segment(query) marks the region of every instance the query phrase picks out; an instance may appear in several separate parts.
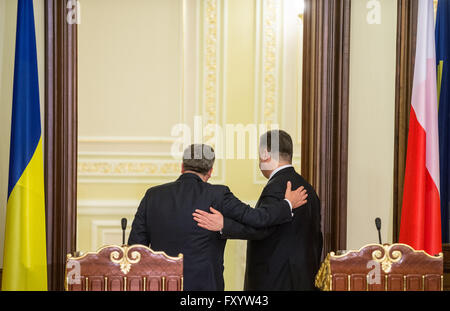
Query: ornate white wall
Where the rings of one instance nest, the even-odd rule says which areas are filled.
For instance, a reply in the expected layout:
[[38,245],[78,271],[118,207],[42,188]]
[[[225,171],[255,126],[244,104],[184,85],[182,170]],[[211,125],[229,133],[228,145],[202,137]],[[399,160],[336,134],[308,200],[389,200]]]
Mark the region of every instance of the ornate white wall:
[[[170,149],[176,138],[171,136],[171,128],[178,123],[185,123],[193,129],[195,116],[201,116],[204,127],[217,124],[225,129],[227,124],[277,124],[291,133],[295,142],[295,166],[299,169],[300,161],[301,77],[302,39],[301,21],[296,11],[299,1],[251,0],[130,0],[125,4],[119,0],[81,1],[81,23],[79,27],[79,141],[78,250],[83,251],[93,250],[104,244],[121,243],[120,218],[127,217],[130,225],[140,200],[148,187],[176,179],[180,172],[180,161],[171,156]],[[265,182],[254,159],[234,160],[218,159],[211,183],[226,183],[242,201],[255,203]],[[225,257],[226,289],[242,289],[245,264],[245,241],[229,241]],[[204,139],[207,143],[212,138],[211,133],[204,133]]]

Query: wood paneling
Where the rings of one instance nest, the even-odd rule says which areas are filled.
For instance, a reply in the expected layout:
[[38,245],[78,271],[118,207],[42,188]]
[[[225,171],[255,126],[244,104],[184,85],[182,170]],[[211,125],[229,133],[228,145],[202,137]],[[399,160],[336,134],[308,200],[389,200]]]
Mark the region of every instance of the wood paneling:
[[445,291],[450,291],[450,244],[445,244],[443,245],[444,263],[444,268],[443,266],[444,272],[444,282],[443,286]]
[[346,248],[347,198],[348,125],[350,29],[351,0],[306,0],[305,4],[304,25],[303,89],[302,114],[302,174],[315,188],[321,200],[322,212],[322,227],[324,235],[324,255],[328,252]]
[[44,155],[46,199],[47,251],[48,273],[48,290],[64,290],[64,269],[66,254],[76,250],[76,204],[77,182],[77,24],[69,25],[66,19],[68,12],[65,1],[53,0],[46,0],[45,5],[46,75],[45,106],[45,148]]

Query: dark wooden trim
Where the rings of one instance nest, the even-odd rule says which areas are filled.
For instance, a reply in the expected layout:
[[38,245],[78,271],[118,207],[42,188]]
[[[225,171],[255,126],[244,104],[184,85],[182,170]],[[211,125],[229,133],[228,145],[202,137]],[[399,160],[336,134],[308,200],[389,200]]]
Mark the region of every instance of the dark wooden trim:
[[324,235],[324,254],[333,251],[346,248],[347,215],[347,199],[348,125],[349,73],[351,0],[305,0],[304,27],[304,39],[302,113],[302,174],[315,188],[321,200],[322,212],[322,227]]
[[404,179],[406,163],[406,155],[410,112],[415,59],[416,44],[418,0],[398,0],[397,36],[396,61],[396,83],[395,106],[395,122],[394,145],[394,174],[393,209],[393,243],[398,242],[400,225]]
[[46,66],[45,79],[46,83],[45,96],[45,148],[44,155],[46,199],[47,250],[48,272],[48,290],[64,290],[64,269],[66,254],[76,251],[76,215],[77,179],[77,25],[69,25],[66,20],[67,14],[66,1],[54,0],[45,0],[45,34]]
[[442,249],[444,257],[444,263],[443,267],[444,277],[444,286],[443,286],[445,291],[450,291],[450,244],[443,244]]

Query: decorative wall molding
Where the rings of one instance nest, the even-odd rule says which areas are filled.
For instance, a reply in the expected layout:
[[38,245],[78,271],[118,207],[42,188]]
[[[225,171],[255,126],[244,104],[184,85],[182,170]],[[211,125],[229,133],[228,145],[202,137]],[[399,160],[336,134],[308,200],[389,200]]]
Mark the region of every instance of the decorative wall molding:
[[[80,146],[84,146],[83,150],[95,150],[93,151],[80,151],[78,154],[78,175],[80,183],[146,183],[165,182],[179,175],[181,170],[181,159],[177,159],[172,156],[170,152],[140,152],[140,150],[170,150],[171,144],[175,143],[175,138],[169,137],[124,137],[107,136],[103,137],[80,137],[79,142]],[[164,148],[159,146],[162,145],[169,145]],[[133,150],[129,151],[116,151],[118,150]],[[109,150],[107,151],[96,151],[98,150]]]
[[[286,7],[285,1],[273,0],[256,0],[256,7],[255,60],[255,100],[254,105],[255,115],[254,119],[255,124],[264,124],[269,130],[277,128],[286,129],[286,123],[286,93],[284,80],[288,77],[284,76],[287,71],[285,60],[286,56],[284,52],[287,48],[284,36],[284,31],[286,27],[285,13]],[[294,150],[293,163],[300,163],[301,156],[300,152],[301,146],[301,138],[295,139],[298,133],[291,133],[294,145]],[[268,182],[261,173],[256,164],[253,171],[253,182],[256,184],[264,184]],[[301,98],[298,93],[298,85],[295,91],[296,103],[296,110],[301,112]],[[301,81],[301,76],[300,69],[301,59],[296,63],[298,72],[297,79]],[[299,50],[297,55],[301,55],[300,45]]]
[[87,182],[84,178],[105,176],[113,178],[114,177],[144,177],[149,176],[170,177],[179,176],[181,169],[181,162],[178,160],[149,160],[151,161],[143,160],[87,160],[79,162],[78,166],[80,182]]
[[[198,84],[199,89],[201,107],[200,109],[205,130],[203,134],[203,142],[212,145],[218,154],[226,154],[216,146],[215,133],[215,129],[218,124],[223,129],[225,129],[226,103],[227,105],[226,93],[226,77],[227,45],[227,1],[221,0],[208,0],[197,2],[198,8],[201,13],[202,18],[199,22],[198,26],[201,40],[198,44],[199,48],[198,62],[199,66],[198,71],[202,80]],[[217,182],[225,183],[225,173],[226,159],[216,159],[216,166],[219,166],[220,171],[216,168],[218,175]]]
[[[218,124],[217,115],[220,91],[221,73],[221,25],[222,21],[221,8],[221,0],[207,0],[204,4],[203,43],[203,78],[203,115],[206,125],[214,125]],[[207,135],[207,140],[213,136]]]
[[[103,153],[89,152],[79,153],[78,164],[78,183],[105,183],[134,184],[154,184],[170,182],[176,179],[181,174],[181,158],[175,158],[169,153],[160,152],[150,153],[102,152]],[[224,160],[217,160],[215,164],[212,177],[215,183],[223,183],[225,178],[221,174],[224,170]]]
[[156,143],[172,143],[176,141],[176,137],[165,137],[151,136],[147,137],[143,136],[78,136],[78,143]]
[[145,153],[111,152],[80,152],[78,160],[78,175],[80,183],[151,183],[171,181],[181,173],[181,159],[174,159],[170,153],[163,152]]
[[[121,245],[122,243],[122,230],[120,226],[120,218],[118,221],[114,220],[93,220],[91,223],[91,241],[90,250],[94,250],[98,249],[103,246],[108,244]],[[105,233],[113,234],[117,234],[119,240],[115,241],[107,241],[105,237]],[[129,234],[131,230],[131,223],[126,227],[125,241],[127,241]],[[100,234],[101,236],[100,240],[99,238]]]
[[280,86],[279,78],[280,46],[280,30],[282,26],[281,19],[281,1],[271,0],[263,0],[262,17],[262,37],[263,45],[261,49],[262,55],[262,84],[263,88],[262,92],[263,114],[263,123],[268,126],[274,123],[278,123],[278,109]]
[[133,216],[133,218],[140,203],[140,200],[79,200],[77,210],[78,208],[78,216]]
[[[203,12],[198,15],[203,17],[198,24],[198,32],[203,34],[197,37],[203,39],[198,42],[199,49],[198,62],[199,66],[198,71],[200,73],[201,81],[198,85],[200,89],[201,99],[201,113],[203,120],[204,129],[203,136],[203,142],[212,145],[216,150],[216,152],[222,152],[216,148],[216,142],[214,138],[215,132],[214,130],[217,124],[223,128],[225,124],[226,104],[226,82],[225,71],[226,65],[227,35],[226,31],[227,25],[227,2],[223,0],[208,0],[197,2],[198,10]],[[225,169],[226,163],[226,159],[216,159],[215,172],[213,172],[216,182],[224,183],[226,173]]]
[[[109,243],[114,242],[114,244],[121,244],[122,240],[121,222],[120,221],[123,217],[127,218],[128,222],[126,233],[126,239],[128,238],[134,216],[140,203],[140,200],[79,200],[77,208],[79,221],[78,224],[85,230],[89,230],[90,232],[86,234],[82,244],[83,249],[79,249],[84,252],[95,250],[109,242]],[[113,241],[106,239],[106,235],[117,235],[117,240]]]
[[281,22],[281,1],[271,0],[258,0],[256,3],[256,17],[257,19],[256,28],[255,67],[255,111],[256,115],[255,120],[256,124],[264,124],[268,127],[273,124],[279,124],[279,119],[278,110],[280,86],[279,80],[280,74],[280,66],[279,66],[281,55],[280,46]]

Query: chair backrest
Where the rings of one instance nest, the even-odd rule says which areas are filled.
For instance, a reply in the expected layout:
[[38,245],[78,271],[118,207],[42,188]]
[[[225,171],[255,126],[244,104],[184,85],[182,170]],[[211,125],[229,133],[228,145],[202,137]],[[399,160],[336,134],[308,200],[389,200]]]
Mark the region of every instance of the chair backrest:
[[316,286],[323,290],[342,291],[443,291],[443,257],[442,253],[438,256],[432,256],[423,251],[418,251],[405,244],[369,244],[356,251],[349,251],[341,255],[336,255],[332,251],[327,257],[323,263],[316,277]]
[[78,257],[74,257],[70,254],[67,255],[66,262],[66,273],[65,288],[69,291],[183,291],[183,255],[181,254],[176,257],[169,256],[163,252],[156,252],[145,246],[141,245],[134,245],[132,246],[105,246],[101,248],[96,252],[90,252]]

